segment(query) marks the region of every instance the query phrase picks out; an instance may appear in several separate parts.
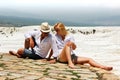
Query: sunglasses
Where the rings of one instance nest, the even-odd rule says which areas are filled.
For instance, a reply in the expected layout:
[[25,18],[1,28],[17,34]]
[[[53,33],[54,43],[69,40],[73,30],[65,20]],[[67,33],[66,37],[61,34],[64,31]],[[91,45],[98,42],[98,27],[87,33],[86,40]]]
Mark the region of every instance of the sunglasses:
[[47,33],[43,33],[47,35],[48,34],[49,34],[49,32]]

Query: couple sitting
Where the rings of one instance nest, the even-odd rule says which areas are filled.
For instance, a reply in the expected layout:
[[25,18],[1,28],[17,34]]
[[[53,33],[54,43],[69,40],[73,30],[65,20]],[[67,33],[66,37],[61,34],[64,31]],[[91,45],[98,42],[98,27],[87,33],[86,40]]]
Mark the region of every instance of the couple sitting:
[[53,62],[56,62],[58,60],[60,62],[68,62],[68,66],[71,68],[75,68],[74,64],[82,64],[87,63],[94,67],[100,68],[106,70],[110,71],[111,69],[112,71],[112,67],[105,66],[98,63],[93,60],[93,59],[85,57],[76,56],[74,52],[73,54],[73,50],[77,49],[76,48],[76,45],[73,37],[69,34],[65,28],[64,24],[62,23],[58,23],[54,25],[54,29],[56,32],[55,36],[50,33],[51,29],[47,22],[43,23],[42,23],[40,27],[40,31],[36,31],[30,32],[26,34],[25,35],[25,47],[21,49],[20,48],[17,52],[11,51],[9,51],[9,53],[18,57],[26,58],[27,57],[33,59],[42,59],[46,58],[47,55],[50,50],[50,53],[48,59],[50,59],[52,55],[54,58]]

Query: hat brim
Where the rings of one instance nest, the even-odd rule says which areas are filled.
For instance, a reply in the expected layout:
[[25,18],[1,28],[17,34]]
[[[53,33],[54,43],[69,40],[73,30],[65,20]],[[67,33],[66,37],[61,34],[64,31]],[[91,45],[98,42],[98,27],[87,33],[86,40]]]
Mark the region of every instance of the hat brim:
[[52,30],[41,30],[42,32],[47,33],[51,31]]
[[45,33],[47,33],[51,31],[51,28],[48,29],[50,30],[43,30],[40,28],[41,31]]

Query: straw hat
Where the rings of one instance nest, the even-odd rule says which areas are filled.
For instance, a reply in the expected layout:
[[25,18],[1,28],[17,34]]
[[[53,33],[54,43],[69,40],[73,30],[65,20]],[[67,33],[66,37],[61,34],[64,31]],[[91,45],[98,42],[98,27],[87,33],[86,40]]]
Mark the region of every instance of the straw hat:
[[41,31],[45,33],[47,33],[51,31],[51,29],[48,23],[49,22],[43,22],[42,24],[41,22],[40,29]]

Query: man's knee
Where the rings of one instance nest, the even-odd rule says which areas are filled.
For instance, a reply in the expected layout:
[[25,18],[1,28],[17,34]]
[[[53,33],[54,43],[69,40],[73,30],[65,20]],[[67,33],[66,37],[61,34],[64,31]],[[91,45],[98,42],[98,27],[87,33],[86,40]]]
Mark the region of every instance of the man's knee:
[[22,48],[20,49],[18,49],[17,54],[22,55],[24,51],[24,49]]

